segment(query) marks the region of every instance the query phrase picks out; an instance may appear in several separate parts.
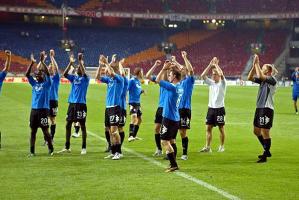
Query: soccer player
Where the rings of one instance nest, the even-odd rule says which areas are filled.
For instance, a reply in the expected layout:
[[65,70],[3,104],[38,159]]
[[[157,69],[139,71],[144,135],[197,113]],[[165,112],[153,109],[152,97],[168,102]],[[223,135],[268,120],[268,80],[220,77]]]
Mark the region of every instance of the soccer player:
[[292,73],[291,78],[293,82],[293,89],[292,94],[294,105],[295,110],[295,114],[299,115],[298,114],[297,100],[299,97],[299,67],[296,67],[294,72]]
[[11,52],[9,50],[5,50],[6,60],[4,68],[2,71],[1,73],[0,71],[0,93],[1,95],[1,90],[3,82],[6,76],[8,71],[9,71],[11,62]]
[[[166,154],[170,163],[170,167],[165,172],[171,172],[179,169],[177,164],[174,150],[172,144],[174,144],[176,136],[178,131],[180,118],[179,113],[178,107],[180,103],[180,100],[183,94],[183,89],[180,83],[181,76],[180,72],[175,65],[170,64],[172,62],[166,61],[163,66],[162,70],[158,74],[156,81],[159,85],[165,89],[165,94],[164,107],[162,115],[163,116],[161,129],[160,130],[161,140],[162,144],[166,151]],[[167,70],[170,70],[168,77],[168,81],[162,80]]]
[[[112,68],[108,62],[108,59],[101,55],[99,61],[99,67],[97,71],[96,78],[102,82],[107,84],[106,108],[105,113],[105,127],[109,129],[110,136],[109,140],[111,143],[111,154],[104,158],[111,158],[114,160],[119,160],[121,157],[121,141],[120,136],[118,131],[119,123],[121,115],[121,110],[120,106],[121,102],[121,98],[118,97],[123,93],[124,82],[123,77],[119,75],[119,71],[118,67]],[[105,66],[106,76],[101,76],[100,72],[101,70],[101,66]]]
[[[163,110],[163,106],[165,89],[162,87],[160,87],[159,98],[159,102],[157,110],[155,116],[155,136],[156,150],[153,156],[159,156],[163,155],[160,136],[160,131],[163,117],[162,116]],[[148,79],[156,83],[156,76],[152,76],[153,73],[156,68],[161,65],[161,61],[159,60],[157,60],[149,71],[147,72],[146,77]],[[166,73],[165,74],[162,80],[167,80]]]
[[86,100],[86,96],[90,78],[87,75],[85,70],[83,58],[83,54],[79,52],[78,56],[78,60],[79,64],[76,70],[76,74],[72,75],[68,74],[69,71],[72,65],[73,67],[75,60],[72,54],[70,57],[70,61],[68,65],[63,74],[65,78],[67,78],[71,83],[71,91],[68,99],[69,105],[67,113],[66,122],[66,140],[65,147],[59,153],[67,152],[71,152],[70,146],[70,142],[71,132],[73,122],[79,122],[81,127],[82,135],[82,146],[81,155],[87,154],[86,145],[86,137],[87,139],[86,124],[87,111]]
[[129,101],[130,109],[131,121],[129,129],[129,136],[128,141],[130,142],[140,138],[137,137],[137,135],[140,125],[142,121],[141,115],[142,116],[140,101],[140,97],[143,92],[144,94],[144,90],[142,90],[141,83],[140,81],[144,78],[143,77],[142,69],[138,67],[134,69],[134,75],[129,81],[128,89],[129,93]]
[[[209,99],[208,110],[206,118],[206,144],[200,152],[212,152],[211,146],[212,136],[212,130],[214,126],[218,126],[220,133],[220,145],[217,152],[224,152],[225,130],[224,131],[225,119],[225,113],[224,102],[226,90],[226,80],[222,71],[218,64],[219,61],[215,56],[201,75],[205,82],[209,87]],[[211,79],[206,76],[211,69],[212,75]]]
[[49,116],[51,124],[50,127],[50,132],[52,140],[53,141],[56,130],[56,119],[58,108],[58,91],[60,83],[60,76],[58,66],[56,61],[54,57],[55,55],[55,53],[53,49],[51,49],[50,52],[50,58],[51,62],[48,68],[49,70],[50,76],[52,80],[52,84],[50,90],[50,109]]
[[[188,150],[188,141],[187,130],[190,129],[191,113],[191,100],[194,83],[195,82],[193,74],[194,74],[193,69],[193,68],[190,62],[187,58],[187,53],[184,51],[182,51],[181,54],[184,60],[185,64],[185,66],[183,67],[181,72],[182,76],[181,84],[183,88],[184,92],[180,102],[179,108],[180,118],[180,124],[179,129],[182,141],[183,155],[182,153],[181,159],[183,160],[187,160],[188,158],[187,154]],[[177,63],[175,59],[173,60]]]
[[277,74],[277,71],[273,65],[269,64],[264,64],[262,68],[260,68],[259,59],[258,55],[254,55],[253,64],[251,69],[248,75],[248,80],[252,81],[260,85],[257,97],[256,108],[254,120],[254,134],[256,135],[264,150],[263,154],[258,156],[259,160],[256,162],[261,163],[267,162],[267,157],[271,157],[270,149],[271,147],[271,143],[270,130],[272,126],[274,114],[274,102],[273,98],[276,90],[277,85],[277,81],[274,77],[275,74]]
[[30,73],[33,66],[36,61],[31,54],[31,63],[26,72],[26,76],[29,82],[32,87],[32,108],[30,116],[30,126],[31,130],[30,145],[30,152],[29,156],[35,156],[35,148],[36,134],[39,127],[41,128],[48,145],[49,155],[53,155],[54,149],[52,143],[51,136],[48,129],[49,127],[48,121],[49,105],[50,88],[52,83],[48,69],[44,62],[46,58],[45,52],[40,52],[40,64],[41,66],[39,70],[35,72],[35,80]]
[[[125,133],[123,127],[125,126],[127,114],[126,109],[126,99],[128,88],[129,81],[123,68],[123,67],[125,60],[126,59],[122,59],[119,63],[119,70],[121,75],[122,75],[124,82],[123,91],[122,89],[121,98],[121,102],[120,104],[121,112],[119,124],[119,128],[118,128],[121,141],[121,147],[122,145],[125,137]],[[120,153],[122,156],[122,151],[120,148]]]

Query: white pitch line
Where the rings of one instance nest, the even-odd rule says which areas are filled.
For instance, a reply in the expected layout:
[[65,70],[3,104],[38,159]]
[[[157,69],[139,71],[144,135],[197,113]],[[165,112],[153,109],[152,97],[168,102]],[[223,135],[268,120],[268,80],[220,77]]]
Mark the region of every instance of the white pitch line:
[[[177,171],[173,173],[178,176],[186,179],[199,185],[204,187],[205,188],[218,193],[219,194],[224,197],[231,200],[240,200],[240,198],[231,194],[208,183],[194,177],[186,173]],[[166,166],[152,158],[146,156],[133,150],[128,148],[122,147],[124,150],[144,160],[148,161],[153,164],[160,167],[165,168],[166,168]],[[93,133],[94,132],[87,131],[89,135],[90,135],[99,139],[103,141],[106,141],[106,139]]]

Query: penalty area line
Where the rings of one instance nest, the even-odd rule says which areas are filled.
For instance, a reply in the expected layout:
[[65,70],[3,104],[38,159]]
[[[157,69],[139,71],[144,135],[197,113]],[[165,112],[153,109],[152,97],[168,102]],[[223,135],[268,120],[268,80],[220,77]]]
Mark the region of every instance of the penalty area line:
[[[188,180],[207,189],[217,193],[226,198],[232,200],[240,200],[240,198],[229,193],[210,184],[206,182],[192,176],[184,172],[176,171],[177,172],[173,172],[173,174]],[[122,147],[124,150],[136,156],[153,164],[162,168],[165,168],[168,167],[164,165],[160,162],[152,158],[148,157],[143,154],[137,152],[133,150],[128,148]],[[103,141],[107,141],[106,140],[104,137],[99,136],[94,133],[90,131],[87,131],[89,135],[90,135],[99,139]]]

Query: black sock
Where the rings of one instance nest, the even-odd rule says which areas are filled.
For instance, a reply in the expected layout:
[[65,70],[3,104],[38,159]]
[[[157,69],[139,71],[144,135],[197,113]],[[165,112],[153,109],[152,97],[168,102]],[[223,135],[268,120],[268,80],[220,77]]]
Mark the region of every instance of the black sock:
[[115,154],[116,152],[116,145],[114,144],[111,145],[111,150],[112,154]]
[[74,129],[75,127],[75,133],[77,133],[78,135],[80,128],[80,126],[76,126],[75,124]]
[[171,144],[172,148],[173,146],[174,154],[175,158],[176,158],[177,152],[177,147],[175,143]]
[[108,143],[109,147],[111,146],[110,137],[109,131],[105,131],[105,135],[107,143]]
[[116,151],[117,153],[121,153],[121,145],[120,144],[116,144]]
[[171,167],[177,167],[177,164],[175,158],[174,152],[170,153],[168,153],[167,156],[170,162]]
[[269,139],[264,139],[264,143],[265,149],[266,152],[270,152],[271,144],[271,138],[267,138]]
[[162,150],[161,142],[160,135],[161,134],[155,134],[155,138],[156,146],[158,150]]
[[129,131],[129,136],[134,136],[134,125],[132,124],[130,124]]
[[133,137],[136,137],[139,129],[139,125],[134,125],[134,130],[133,135],[134,133]]
[[186,138],[182,138],[182,145],[183,151],[183,155],[187,155],[188,147],[188,137],[184,137]]
[[122,132],[119,132],[120,137],[121,141],[121,143],[122,145],[125,137],[125,134],[123,130]]
[[51,140],[52,139],[53,141],[55,133],[56,129],[56,124],[52,124],[50,127]]
[[295,108],[295,111],[298,112],[298,110],[299,109]]
[[70,149],[70,142],[66,142],[65,144],[65,148],[68,149]]
[[36,147],[32,146],[30,148],[30,153],[35,154],[35,148]]
[[118,144],[119,148],[118,146],[118,151],[121,155],[122,153],[121,144]]
[[262,135],[258,136],[257,137],[259,141],[265,150],[265,147],[264,140]]

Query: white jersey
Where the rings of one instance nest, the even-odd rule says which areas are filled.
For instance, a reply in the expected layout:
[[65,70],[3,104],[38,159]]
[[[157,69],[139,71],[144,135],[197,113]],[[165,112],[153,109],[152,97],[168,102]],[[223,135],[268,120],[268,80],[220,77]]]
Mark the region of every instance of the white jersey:
[[217,83],[215,83],[215,81],[209,78],[207,78],[203,81],[208,85],[209,85],[209,102],[208,107],[213,108],[220,108],[226,106],[224,105],[224,101],[226,90],[226,79],[221,80]]

